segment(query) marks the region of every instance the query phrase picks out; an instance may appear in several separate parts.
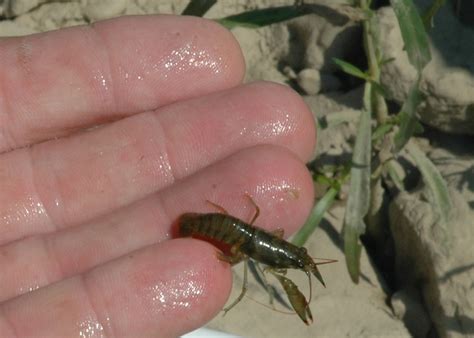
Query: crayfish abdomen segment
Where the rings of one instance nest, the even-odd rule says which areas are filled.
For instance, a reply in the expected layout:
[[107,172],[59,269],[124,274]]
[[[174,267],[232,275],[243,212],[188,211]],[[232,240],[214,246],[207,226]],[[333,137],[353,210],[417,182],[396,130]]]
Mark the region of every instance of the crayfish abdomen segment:
[[178,221],[179,236],[197,236],[206,238],[221,242],[228,245],[232,246],[236,244],[251,241],[253,232],[253,228],[242,221],[232,216],[218,213],[205,214],[187,213],[181,216]]

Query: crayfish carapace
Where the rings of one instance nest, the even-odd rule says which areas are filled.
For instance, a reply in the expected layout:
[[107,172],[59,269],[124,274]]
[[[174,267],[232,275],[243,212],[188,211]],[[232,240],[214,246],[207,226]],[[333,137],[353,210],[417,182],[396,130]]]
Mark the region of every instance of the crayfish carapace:
[[212,205],[219,209],[222,213],[208,213],[204,214],[194,213],[183,214],[178,221],[178,229],[180,236],[195,236],[223,243],[230,246],[230,254],[226,255],[219,252],[218,258],[233,265],[244,260],[244,279],[242,291],[236,300],[224,309],[224,314],[236,305],[244,297],[247,287],[247,263],[250,258],[266,265],[265,271],[271,272],[281,284],[286,293],[293,308],[300,318],[308,325],[313,321],[308,301],[291,280],[283,276],[287,269],[296,269],[303,270],[308,276],[310,288],[310,300],[311,298],[311,273],[325,286],[324,281],[316,265],[332,262],[315,263],[308,254],[306,248],[296,246],[283,239],[283,230],[281,229],[271,232],[266,231],[253,225],[259,214],[259,208],[250,196],[246,195],[255,207],[255,213],[250,222],[248,223],[229,215],[225,209],[220,206],[208,201]]

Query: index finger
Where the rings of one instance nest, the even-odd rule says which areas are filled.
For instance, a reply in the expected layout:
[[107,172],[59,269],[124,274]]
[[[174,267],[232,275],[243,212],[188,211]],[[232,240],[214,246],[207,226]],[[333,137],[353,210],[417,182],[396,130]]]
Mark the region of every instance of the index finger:
[[244,69],[243,57],[237,42],[228,31],[212,21],[192,17],[156,16],[124,17],[97,23],[93,25],[77,27],[23,37],[0,39],[0,152],[70,133],[74,130],[148,110],[176,101],[193,97],[234,86],[242,80]]

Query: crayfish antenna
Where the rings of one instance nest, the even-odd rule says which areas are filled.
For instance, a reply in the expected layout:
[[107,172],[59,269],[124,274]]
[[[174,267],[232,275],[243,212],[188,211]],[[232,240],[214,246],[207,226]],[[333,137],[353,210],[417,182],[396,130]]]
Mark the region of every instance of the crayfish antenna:
[[324,287],[326,287],[325,283],[320,272],[319,271],[317,267],[317,265],[321,265],[333,263],[338,261],[334,259],[322,259],[325,261],[316,263],[314,261],[310,264],[309,265],[309,269],[313,274],[319,281]]

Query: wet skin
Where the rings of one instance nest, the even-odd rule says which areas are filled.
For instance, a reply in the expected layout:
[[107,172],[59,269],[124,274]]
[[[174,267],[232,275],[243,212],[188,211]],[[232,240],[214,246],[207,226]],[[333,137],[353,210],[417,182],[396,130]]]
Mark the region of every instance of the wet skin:
[[0,267],[0,336],[135,336],[158,335],[164,337],[178,336],[202,325],[222,310],[230,291],[231,273],[229,266],[218,259],[214,246],[192,239],[170,239],[171,224],[184,212],[210,212],[204,200],[209,199],[223,206],[233,215],[245,220],[251,210],[242,193],[250,193],[263,211],[258,224],[267,229],[283,226],[288,236],[304,222],[313,202],[312,181],[304,165],[313,153],[315,133],[312,115],[299,96],[286,87],[269,83],[241,84],[245,68],[240,48],[230,33],[213,22],[190,17],[144,16],[128,17],[26,37],[0,39]]

